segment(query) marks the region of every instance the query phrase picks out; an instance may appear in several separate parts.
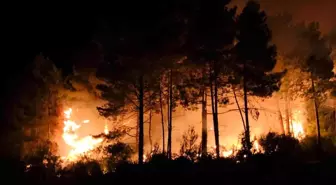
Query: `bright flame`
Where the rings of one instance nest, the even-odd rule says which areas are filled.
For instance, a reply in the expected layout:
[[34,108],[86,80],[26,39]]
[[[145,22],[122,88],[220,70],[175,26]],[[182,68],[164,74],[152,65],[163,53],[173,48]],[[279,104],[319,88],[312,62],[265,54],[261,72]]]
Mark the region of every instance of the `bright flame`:
[[293,122],[292,125],[293,136],[298,139],[300,140],[304,138],[305,136],[305,135],[302,124],[299,122]]
[[229,150],[227,151],[223,151],[222,154],[224,158],[225,158],[229,157],[233,155],[233,150]]
[[298,140],[302,140],[305,136],[305,131],[304,133],[303,125],[300,118],[299,118],[301,114],[300,115],[300,111],[295,111],[293,115],[293,118],[292,123],[290,127],[294,137],[298,139]]
[[261,151],[261,147],[257,140],[256,139],[253,143],[253,149],[258,153],[262,152]]
[[[71,161],[73,161],[77,160],[79,156],[92,150],[98,146],[103,140],[102,138],[98,138],[98,139],[94,138],[91,136],[87,136],[83,138],[79,139],[77,134],[75,132],[82,126],[80,125],[79,125],[75,122],[71,120],[72,109],[70,108],[64,112],[66,120],[64,122],[63,134],[62,136],[66,144],[72,147],[66,158],[67,159]],[[87,124],[90,120],[86,120],[83,122],[88,121]]]
[[107,136],[109,132],[108,127],[108,126],[105,122],[104,132]]
[[89,120],[84,120],[83,123],[89,123],[91,121]]

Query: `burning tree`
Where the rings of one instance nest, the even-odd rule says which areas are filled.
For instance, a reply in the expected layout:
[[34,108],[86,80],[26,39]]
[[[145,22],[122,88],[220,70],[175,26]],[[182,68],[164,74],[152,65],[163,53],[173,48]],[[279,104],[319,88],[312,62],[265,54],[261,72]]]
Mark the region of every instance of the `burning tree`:
[[328,46],[325,38],[321,36],[321,32],[319,30],[319,25],[316,23],[311,23],[305,27],[299,35],[298,35],[301,41],[301,43],[305,44],[305,47],[297,46],[293,53],[298,57],[299,61],[298,65],[300,69],[308,74],[308,78],[310,82],[309,92],[304,96],[309,99],[313,99],[315,112],[317,135],[317,143],[320,150],[321,144],[320,124],[319,107],[327,93],[332,88],[332,83],[330,80],[334,75],[333,70],[333,62],[330,56],[331,54],[331,48]]

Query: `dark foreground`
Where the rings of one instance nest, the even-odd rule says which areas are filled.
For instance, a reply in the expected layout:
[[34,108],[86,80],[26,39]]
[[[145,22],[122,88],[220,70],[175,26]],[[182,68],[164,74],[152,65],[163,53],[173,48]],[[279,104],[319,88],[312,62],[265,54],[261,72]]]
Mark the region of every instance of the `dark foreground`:
[[70,172],[63,172],[62,175],[50,173],[44,169],[36,169],[25,173],[21,163],[14,163],[8,160],[3,162],[1,166],[2,184],[39,184],[62,185],[69,185],[122,184],[213,184],[217,184],[238,185],[242,184],[277,185],[305,185],[336,184],[336,158],[331,158],[320,161],[304,162],[299,162],[291,160],[285,160],[271,159],[264,157],[255,157],[246,163],[237,163],[233,160],[207,160],[196,163],[183,159],[172,161],[153,161],[144,165],[126,164],[118,166],[115,172],[111,173],[103,174],[98,170],[91,169],[91,175],[87,175],[87,169],[79,168]]

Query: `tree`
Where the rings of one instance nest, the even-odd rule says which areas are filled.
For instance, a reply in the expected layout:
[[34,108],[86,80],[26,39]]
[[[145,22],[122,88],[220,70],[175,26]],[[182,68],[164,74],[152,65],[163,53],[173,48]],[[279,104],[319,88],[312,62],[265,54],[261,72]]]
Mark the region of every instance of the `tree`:
[[275,55],[276,57],[276,50],[275,46],[270,44],[271,37],[271,33],[266,23],[266,13],[260,10],[260,5],[253,1],[249,1],[238,18],[237,23],[238,30],[237,37],[238,42],[236,46],[237,57],[236,62],[238,66],[238,71],[242,76],[244,96],[245,124],[246,124],[245,139],[246,148],[250,150],[252,146],[250,140],[250,134],[248,108],[248,94],[260,96],[269,96],[276,90],[278,90],[278,85],[279,75],[275,75],[269,74],[276,64]]
[[[208,89],[210,90],[211,103],[215,137],[216,153],[217,157],[220,157],[220,153],[218,117],[218,108],[219,96],[218,89],[225,83],[221,77],[224,72],[223,70],[230,55],[229,51],[233,47],[235,32],[234,26],[235,24],[234,18],[236,10],[235,8],[231,9],[227,7],[229,0],[217,0],[215,1],[200,1],[198,8],[189,24],[188,38],[187,41],[188,59],[196,65],[198,65],[200,76],[197,76],[199,85],[202,89],[201,97],[204,96]],[[205,104],[205,98],[202,104]],[[205,133],[205,129],[201,132]],[[205,134],[201,137],[205,138]],[[203,146],[204,148],[205,142]]]
[[11,146],[5,146],[8,147],[16,147],[9,150],[21,155],[21,157],[26,156],[33,155],[34,151],[34,147],[41,144],[52,143],[54,134],[58,128],[60,108],[61,104],[60,93],[63,87],[63,82],[60,70],[56,68],[52,61],[40,54],[36,56],[33,62],[25,69],[23,77],[21,80],[22,83],[18,84],[18,90],[15,94],[17,99],[13,103],[13,105],[9,111],[12,114],[8,114],[11,125],[13,129],[7,135],[14,138],[7,138],[7,140],[12,141]]
[[117,23],[118,31],[112,30],[108,33],[113,33],[112,41],[103,44],[103,47],[110,48],[106,54],[105,63],[98,74],[102,78],[108,83],[99,87],[103,92],[102,97],[109,102],[105,106],[98,108],[99,112],[105,116],[115,116],[132,112],[138,113],[139,136],[138,151],[139,163],[143,163],[144,127],[144,113],[153,107],[147,105],[148,99],[159,96],[161,69],[161,59],[169,55],[180,45],[179,41],[181,20],[176,19],[175,4],[167,1],[153,3],[145,2],[137,3],[130,8],[127,3],[123,4],[120,8],[128,12],[118,11],[123,21],[117,20],[108,21],[114,27]]
[[330,47],[328,47],[327,42],[325,38],[321,36],[321,32],[319,30],[319,24],[313,22],[308,25],[299,35],[302,41],[306,43],[307,46],[303,48],[298,46],[296,52],[301,54],[300,57],[300,62],[299,64],[301,69],[309,74],[311,84],[309,93],[307,97],[311,97],[314,103],[316,123],[317,135],[317,141],[318,151],[320,151],[321,147],[320,119],[319,118],[319,104],[318,97],[330,90],[332,82],[330,84],[330,80],[334,75],[333,70],[333,62],[330,56],[332,51]]
[[198,109],[198,105],[201,104],[202,124],[202,128],[201,132],[202,134],[201,143],[202,155],[205,156],[207,155],[207,114],[208,114],[207,110],[208,94],[209,94],[208,85],[207,70],[201,68],[197,65],[193,65],[188,62],[185,67],[184,76],[182,84],[178,87],[180,96],[180,102],[182,106],[190,110],[194,110]]

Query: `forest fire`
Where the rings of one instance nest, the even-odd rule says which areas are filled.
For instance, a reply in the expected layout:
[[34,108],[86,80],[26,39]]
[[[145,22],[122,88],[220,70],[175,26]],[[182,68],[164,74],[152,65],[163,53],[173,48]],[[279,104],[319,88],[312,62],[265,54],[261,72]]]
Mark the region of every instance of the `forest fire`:
[[[102,138],[94,138],[91,136],[86,136],[80,139],[76,133],[76,132],[81,126],[71,119],[72,109],[70,108],[65,111],[64,110],[65,119],[64,124],[63,133],[62,137],[66,144],[70,146],[71,146],[72,149],[70,150],[68,154],[65,158],[68,160],[73,162],[77,160],[79,156],[91,151],[97,147],[103,140]],[[106,124],[104,132],[108,133],[107,125]],[[84,120],[83,123],[89,123],[89,120]]]
[[294,112],[293,118],[291,126],[292,127],[291,129],[293,133],[293,137],[297,138],[298,140],[302,140],[305,136],[305,131],[304,133],[303,125],[301,120],[303,120],[299,117],[301,116],[301,112],[299,111],[295,111],[297,112]]

